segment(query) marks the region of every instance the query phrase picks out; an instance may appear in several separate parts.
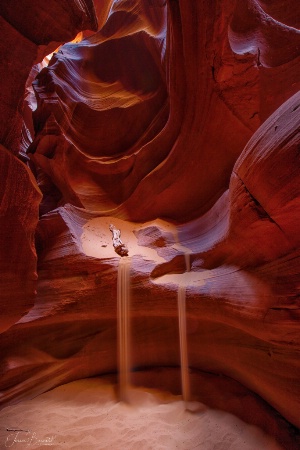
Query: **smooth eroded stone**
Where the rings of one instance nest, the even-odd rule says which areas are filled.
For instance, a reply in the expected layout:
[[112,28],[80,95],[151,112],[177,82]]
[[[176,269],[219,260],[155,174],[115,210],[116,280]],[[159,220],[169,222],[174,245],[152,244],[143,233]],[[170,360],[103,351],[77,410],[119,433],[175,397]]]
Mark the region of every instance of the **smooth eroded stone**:
[[1,273],[0,284],[0,330],[4,331],[16,322],[30,310],[34,303],[37,284],[37,259],[34,240],[35,232],[38,220],[38,211],[41,195],[31,171],[5,148],[0,145],[0,167],[1,177],[0,200],[0,269]]

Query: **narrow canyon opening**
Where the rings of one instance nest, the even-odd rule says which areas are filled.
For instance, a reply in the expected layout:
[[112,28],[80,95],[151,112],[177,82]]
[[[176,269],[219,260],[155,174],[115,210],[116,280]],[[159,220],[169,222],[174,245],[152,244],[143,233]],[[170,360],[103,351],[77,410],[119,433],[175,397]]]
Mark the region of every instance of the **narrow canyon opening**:
[[196,0],[41,0],[33,4],[27,0],[13,0],[0,4],[1,41],[0,148],[0,357],[0,447],[76,449],[148,449],[291,450],[299,448],[300,367],[299,311],[300,247],[299,223],[300,115],[300,3],[295,0]]

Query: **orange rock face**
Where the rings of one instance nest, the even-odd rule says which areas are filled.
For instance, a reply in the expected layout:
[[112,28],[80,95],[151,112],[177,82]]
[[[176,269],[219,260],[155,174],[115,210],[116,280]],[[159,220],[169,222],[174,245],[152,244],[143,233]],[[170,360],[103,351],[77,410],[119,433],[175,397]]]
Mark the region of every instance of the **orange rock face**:
[[15,153],[19,152],[22,121],[22,106],[26,80],[33,65],[41,61],[48,54],[56,49],[60,44],[73,39],[80,30],[89,28],[97,30],[97,22],[92,0],[85,0],[81,2],[61,0],[40,1],[33,6],[29,0],[13,0],[9,2],[2,2],[0,6],[1,39],[0,50],[2,60],[0,76],[1,81],[0,113],[2,118],[0,128],[0,142]]
[[3,147],[0,145],[1,201],[0,228],[1,226],[0,243],[1,250],[0,255],[1,280],[0,278],[1,308],[0,330],[4,331],[18,321],[34,304],[37,276],[36,265],[37,261],[34,240],[35,231],[38,220],[38,206],[42,197],[31,171],[20,161]]
[[[2,351],[4,361],[2,377],[3,403],[36,394],[67,381],[117,371],[117,269],[119,262],[111,241],[110,222],[120,229],[131,262],[132,367],[136,370],[180,366],[176,291],[183,283],[186,288],[189,368],[223,375],[238,382],[262,398],[292,424],[299,427],[299,268],[299,164],[300,97],[299,93],[300,39],[298,2],[245,0],[233,1],[134,0],[85,2],[82,10],[72,9],[55,20],[62,4],[52,1],[49,7],[53,21],[43,28],[43,7],[24,24],[21,13],[27,2],[19,0],[17,9],[1,7],[6,26],[2,53],[12,60],[6,75],[0,112],[3,131],[0,168],[8,179],[0,208],[4,221],[1,249],[10,247],[11,257],[3,253],[4,278]],[[84,31],[81,42],[64,44],[32,82],[37,104],[32,119],[28,108],[33,96],[27,98],[24,120],[28,133],[21,143],[17,104],[21,103],[26,80],[36,59],[39,46],[70,41],[81,29],[95,29],[97,12],[98,32]],[[283,437],[275,417],[277,438],[290,449],[298,446],[287,427]],[[12,91],[9,72],[18,73],[18,91]],[[13,155],[26,150],[29,169]],[[36,229],[40,187],[42,193],[39,222]],[[9,55],[9,42],[14,42],[17,54]],[[194,393],[202,398],[201,386],[193,385]],[[36,233],[37,269],[33,237]],[[27,210],[19,198],[27,198]],[[20,284],[26,286],[20,296]]]
[[[213,8],[204,2],[198,2],[197,6],[179,6],[178,2],[171,2],[168,8],[165,2],[139,2],[115,2],[103,29],[76,45],[66,45],[53,58],[49,66],[41,72],[34,84],[39,106],[35,114],[36,137],[32,145],[33,159],[53,181],[62,194],[60,204],[67,202],[103,213],[108,211],[131,220],[149,220],[158,216],[182,221],[194,218],[208,210],[227,186],[233,165],[253,132],[276,108],[298,90],[299,84],[296,73],[299,62],[297,51],[299,38],[296,30],[283,24],[276,32],[283,34],[289,46],[281,60],[272,62],[273,49],[265,44],[260,48],[260,39],[254,32],[251,47],[243,49],[249,42],[245,22],[251,24],[254,12],[250,9],[243,12],[243,22],[239,6],[234,10],[231,2],[216,3]],[[266,34],[266,40],[273,28],[265,25],[268,16],[259,9],[260,13],[255,19],[261,26],[260,36]],[[234,32],[237,20],[241,29]],[[175,190],[176,202],[172,201]],[[271,84],[272,96],[268,93]],[[280,95],[274,95],[280,88]],[[62,166],[64,175],[61,181]]]

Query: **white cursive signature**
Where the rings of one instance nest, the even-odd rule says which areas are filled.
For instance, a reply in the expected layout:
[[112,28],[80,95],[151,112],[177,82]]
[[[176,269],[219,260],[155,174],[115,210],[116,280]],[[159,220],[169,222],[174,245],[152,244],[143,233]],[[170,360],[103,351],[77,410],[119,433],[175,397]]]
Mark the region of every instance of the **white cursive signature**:
[[48,436],[42,439],[38,438],[36,432],[28,433],[26,433],[18,431],[18,432],[8,435],[6,439],[5,446],[7,448],[11,447],[16,444],[25,444],[26,446],[27,447],[39,444],[49,446],[54,445],[54,442],[55,436]]

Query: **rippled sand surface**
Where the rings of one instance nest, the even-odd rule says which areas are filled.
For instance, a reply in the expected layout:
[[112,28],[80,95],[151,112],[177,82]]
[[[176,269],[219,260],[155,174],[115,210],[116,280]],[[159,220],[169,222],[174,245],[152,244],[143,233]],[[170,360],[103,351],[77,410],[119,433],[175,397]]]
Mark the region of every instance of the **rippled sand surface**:
[[193,402],[186,404],[179,397],[166,393],[153,390],[131,389],[128,394],[129,404],[117,402],[115,386],[96,379],[89,379],[66,384],[28,401],[4,408],[0,413],[1,439],[0,448],[11,448],[23,450],[27,448],[42,449],[49,448],[53,449],[92,450],[108,449],[115,450],[191,450],[195,449],[208,450],[277,450],[282,449],[274,440],[255,427],[247,424],[230,414],[208,408],[201,403]]

